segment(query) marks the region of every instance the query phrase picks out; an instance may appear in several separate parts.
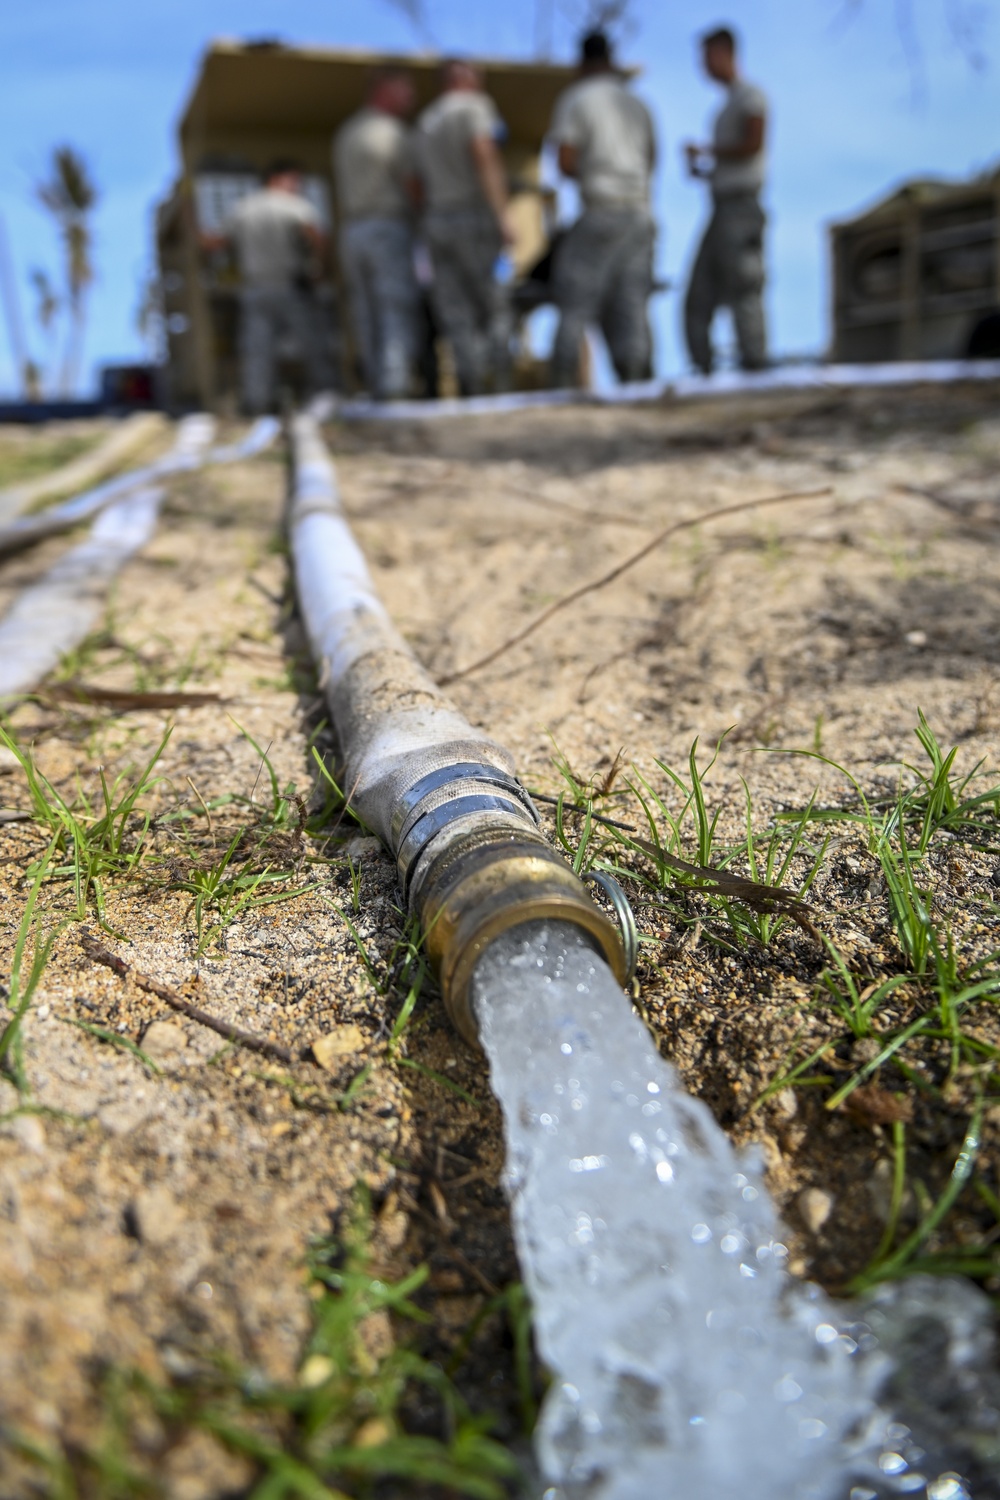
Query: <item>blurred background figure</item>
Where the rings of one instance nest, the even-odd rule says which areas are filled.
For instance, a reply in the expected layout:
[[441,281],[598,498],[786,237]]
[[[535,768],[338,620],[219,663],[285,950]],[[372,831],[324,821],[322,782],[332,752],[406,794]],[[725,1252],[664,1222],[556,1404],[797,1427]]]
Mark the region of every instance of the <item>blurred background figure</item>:
[[277,399],[276,374],[279,353],[290,347],[303,364],[312,393],[331,388],[332,377],[321,312],[315,293],[326,243],[318,214],[302,193],[302,178],[297,164],[279,159],[266,171],[263,187],[241,199],[224,225],[221,240],[205,240],[209,250],[225,245],[234,253],[240,277],[239,357],[242,404],[248,415],[272,409]]
[[468,62],[456,60],[444,64],[441,96],[422,113],[418,123],[419,158],[426,206],[424,230],[433,266],[432,300],[436,323],[452,348],[460,394],[472,395],[509,388],[511,323],[508,288],[502,270],[502,251],[514,239],[507,217],[509,190],[497,140],[503,128],[494,101],[483,91],[479,71]]
[[708,180],[712,195],[712,215],[693,265],[685,303],[685,336],[692,363],[705,374],[712,370],[711,324],[717,308],[729,307],[733,315],[742,369],[762,369],[767,361],[766,335],[762,296],[765,278],[763,239],[766,218],[760,200],[765,178],[765,134],[768,106],[763,91],[742,78],[737,68],[737,37],[729,27],[720,27],[702,37],[703,65],[708,76],[727,90],[727,99],[715,122],[711,146],[687,141],[684,149],[690,176]]
[[334,142],[334,168],[340,223],[339,246],[355,340],[367,389],[378,400],[402,399],[411,394],[422,329],[420,295],[414,273],[413,219],[420,193],[413,134],[407,123],[415,109],[415,90],[410,77],[401,70],[388,68],[372,75],[365,106],[342,126]]
[[578,383],[581,345],[588,324],[601,326],[618,378],[626,382],[647,379],[652,374],[652,343],[647,306],[651,290],[655,229],[649,206],[650,182],[657,152],[651,115],[613,66],[610,45],[603,32],[591,32],[581,42],[580,79],[557,102],[550,133],[557,147],[559,170],[579,183],[584,212],[560,242],[553,261],[554,297],[560,316],[552,357],[552,382],[559,387]]

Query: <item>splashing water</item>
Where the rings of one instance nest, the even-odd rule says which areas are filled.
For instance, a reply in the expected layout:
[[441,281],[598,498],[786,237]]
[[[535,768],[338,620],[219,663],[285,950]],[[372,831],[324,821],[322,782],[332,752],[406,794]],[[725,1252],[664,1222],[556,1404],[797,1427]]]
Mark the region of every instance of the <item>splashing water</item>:
[[[892,1389],[894,1348],[913,1361],[926,1351],[914,1329],[926,1325],[939,1377],[961,1389],[973,1446],[993,1443],[1000,1482],[1000,1440],[995,1436],[1000,1379],[990,1385],[989,1301],[969,1285],[922,1277],[878,1292],[865,1307],[839,1304],[788,1275],[781,1229],[753,1158],[739,1158],[705,1106],[687,1095],[582,932],[568,924],[536,922],[515,929],[490,946],[474,973],[474,1003],[495,1092],[504,1108],[514,1231],[524,1278],[533,1302],[537,1351],[554,1376],[535,1440],[551,1500],[871,1500],[904,1493],[932,1500],[969,1500],[972,1491],[953,1465],[947,1424],[939,1442],[913,1430],[907,1419],[920,1397],[881,1399]],[[977,1487],[975,1500],[1000,1491]]]

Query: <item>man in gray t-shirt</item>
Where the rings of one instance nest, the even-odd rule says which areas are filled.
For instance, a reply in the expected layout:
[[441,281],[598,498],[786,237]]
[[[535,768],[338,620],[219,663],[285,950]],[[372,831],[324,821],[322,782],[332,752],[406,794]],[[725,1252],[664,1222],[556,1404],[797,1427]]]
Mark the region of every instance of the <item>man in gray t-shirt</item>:
[[334,140],[333,156],[340,224],[339,247],[360,363],[367,388],[377,399],[402,399],[411,393],[420,335],[420,297],[414,270],[412,222],[419,190],[413,133],[406,123],[415,107],[415,93],[410,77],[399,69],[385,69],[372,76],[364,107],[343,125]]
[[609,42],[602,32],[594,32],[582,39],[580,80],[559,96],[549,134],[557,148],[560,171],[578,181],[584,212],[557,246],[554,261],[554,296],[561,315],[552,355],[552,380],[557,387],[577,384],[581,343],[588,324],[600,324],[618,376],[626,382],[650,377],[652,349],[647,307],[652,281],[654,227],[649,208],[650,179],[655,160],[655,137],[651,114],[613,67]]
[[493,100],[483,91],[479,71],[465,61],[451,61],[444,66],[442,94],[420,115],[417,132],[418,158],[426,207],[424,230],[433,265],[432,302],[438,325],[451,346],[461,394],[474,396],[491,386],[500,391],[509,385],[511,324],[507,288],[495,274],[499,255],[514,238],[508,219],[508,185],[498,143],[503,128]]
[[317,264],[325,244],[320,216],[302,193],[302,176],[293,163],[278,161],[266,172],[263,188],[242,197],[226,221],[221,237],[204,241],[209,251],[227,244],[234,253],[240,277],[239,355],[242,401],[247,413],[256,414],[274,405],[276,363],[279,344],[287,340],[303,363],[313,392],[330,387],[332,376],[322,310],[313,293]]
[[712,190],[712,215],[695,259],[685,300],[685,333],[691,360],[705,374],[712,370],[711,325],[716,309],[728,305],[733,316],[743,369],[762,369],[768,360],[762,296],[765,277],[763,242],[765,216],[759,200],[765,177],[764,145],[768,108],[764,92],[741,77],[737,67],[735,34],[728,28],[720,28],[702,37],[704,67],[709,77],[727,89],[727,100],[716,119],[711,146],[687,142],[685,152],[690,176],[708,181]]

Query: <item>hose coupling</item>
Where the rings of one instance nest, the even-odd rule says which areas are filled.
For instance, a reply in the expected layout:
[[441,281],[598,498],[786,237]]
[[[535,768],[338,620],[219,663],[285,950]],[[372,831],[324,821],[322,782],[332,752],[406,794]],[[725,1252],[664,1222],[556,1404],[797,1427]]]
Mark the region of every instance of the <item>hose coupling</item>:
[[582,881],[535,830],[481,826],[457,833],[438,854],[421,862],[412,886],[411,905],[419,914],[429,960],[439,982],[447,1011],[458,1032],[473,1045],[478,1045],[478,1028],[471,1004],[471,979],[478,959],[490,942],[511,928],[530,921],[550,919],[568,921],[582,928],[624,988],[627,980],[627,961],[618,927],[592,902]]

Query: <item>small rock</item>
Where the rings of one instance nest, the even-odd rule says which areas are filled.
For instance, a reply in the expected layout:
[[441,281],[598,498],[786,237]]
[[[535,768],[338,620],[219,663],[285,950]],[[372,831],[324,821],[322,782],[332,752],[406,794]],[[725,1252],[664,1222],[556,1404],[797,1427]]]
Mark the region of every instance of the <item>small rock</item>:
[[182,1226],[184,1218],[183,1210],[166,1187],[161,1184],[157,1184],[137,1195],[130,1207],[129,1215],[136,1237],[146,1246],[161,1246],[173,1239]]
[[774,1099],[774,1107],[777,1114],[784,1119],[791,1119],[796,1116],[798,1109],[798,1103],[795,1091],[790,1086],[778,1091]]
[[855,1040],[851,1047],[850,1055],[852,1063],[856,1066],[864,1065],[874,1060],[882,1050],[884,1044],[874,1037],[863,1037]]
[[8,773],[20,768],[21,763],[15,753],[7,747],[0,746],[0,774]]
[[303,1388],[312,1389],[321,1385],[336,1371],[333,1361],[326,1356],[319,1354],[312,1354],[306,1358],[299,1372],[299,1383]]
[[799,1194],[797,1205],[801,1217],[808,1230],[815,1235],[828,1220],[832,1212],[835,1200],[830,1193],[815,1187],[809,1187]]
[[40,1154],[45,1150],[46,1142],[46,1135],[42,1120],[35,1115],[20,1115],[13,1120],[11,1128],[14,1135],[26,1149],[36,1154]]
[[183,1062],[187,1047],[187,1038],[182,1028],[174,1023],[166,1021],[154,1021],[146,1028],[141,1040],[141,1049],[154,1061],[164,1066],[172,1064],[176,1066]]
[[390,1440],[393,1434],[391,1428],[384,1418],[378,1417],[372,1417],[365,1421],[355,1434],[353,1440],[354,1446],[361,1448],[369,1448],[381,1446]]
[[312,1052],[317,1062],[323,1067],[329,1070],[336,1069],[346,1057],[357,1055],[364,1050],[366,1042],[365,1036],[357,1025],[348,1023],[314,1041],[312,1045]]
[[344,853],[350,858],[358,859],[376,854],[381,850],[382,846],[378,838],[370,836],[355,835],[344,845]]
[[781,1148],[775,1138],[768,1133],[762,1133],[757,1140],[757,1144],[763,1156],[765,1168],[769,1172],[776,1172],[783,1166],[783,1157]]
[[912,647],[921,648],[927,645],[928,638],[926,632],[917,628],[906,633],[904,638],[906,643]]

